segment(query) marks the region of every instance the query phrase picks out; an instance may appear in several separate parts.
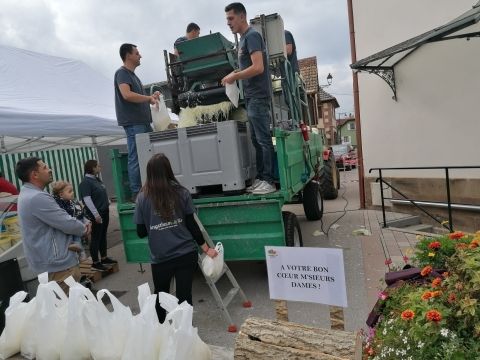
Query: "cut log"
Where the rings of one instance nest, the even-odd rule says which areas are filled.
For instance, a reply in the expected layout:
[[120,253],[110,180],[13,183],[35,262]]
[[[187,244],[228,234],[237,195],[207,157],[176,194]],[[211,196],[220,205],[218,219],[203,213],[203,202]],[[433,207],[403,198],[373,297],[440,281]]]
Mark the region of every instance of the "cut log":
[[284,359],[341,360],[361,358],[361,345],[360,354],[356,353],[357,336],[352,332],[316,328],[290,322],[269,320],[251,317],[247,319],[241,328],[236,340],[234,356],[234,360],[261,359],[273,359],[277,360]]

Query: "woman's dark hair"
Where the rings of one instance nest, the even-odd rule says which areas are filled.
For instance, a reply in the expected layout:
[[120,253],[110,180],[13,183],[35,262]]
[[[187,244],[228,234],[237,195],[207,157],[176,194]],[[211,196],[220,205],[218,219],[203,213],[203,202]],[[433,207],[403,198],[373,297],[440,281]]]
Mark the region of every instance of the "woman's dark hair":
[[169,221],[173,220],[175,213],[175,209],[179,209],[179,201],[180,199],[178,190],[183,187],[178,182],[173,173],[169,159],[163,154],[156,154],[148,161],[146,170],[147,176],[146,182],[142,189],[145,195],[145,197],[151,200],[154,209],[164,221]]
[[84,174],[89,174],[94,175],[94,173],[93,169],[98,166],[98,161],[96,160],[90,159],[92,160],[87,160],[84,165]]

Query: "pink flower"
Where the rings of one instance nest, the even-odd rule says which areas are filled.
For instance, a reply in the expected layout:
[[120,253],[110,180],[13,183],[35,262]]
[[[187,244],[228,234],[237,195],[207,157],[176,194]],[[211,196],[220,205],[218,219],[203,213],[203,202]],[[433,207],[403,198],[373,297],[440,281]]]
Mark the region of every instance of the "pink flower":
[[389,258],[385,260],[385,265],[389,265],[392,264],[392,260],[393,259]]
[[382,291],[378,293],[378,295],[379,299],[384,300],[386,300],[388,298],[388,294],[386,292]]
[[408,263],[409,259],[407,256],[403,256],[403,261],[406,263]]

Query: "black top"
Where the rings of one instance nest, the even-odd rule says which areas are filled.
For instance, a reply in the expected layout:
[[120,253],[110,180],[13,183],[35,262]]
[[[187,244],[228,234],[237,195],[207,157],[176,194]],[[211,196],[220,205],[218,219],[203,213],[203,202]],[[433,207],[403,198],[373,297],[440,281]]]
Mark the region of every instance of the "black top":
[[[102,181],[98,178],[87,174],[82,181],[79,186],[79,190],[82,201],[85,197],[90,196],[94,205],[99,213],[108,211],[109,205],[109,201],[107,193],[105,186]],[[85,207],[87,216],[91,219],[95,217],[93,215],[90,211],[86,205]]]
[[267,59],[265,44],[260,33],[255,30],[250,26],[247,31],[241,36],[239,43],[239,50],[238,52],[240,69],[243,70],[252,65],[251,54],[258,51],[262,52],[264,71],[260,74],[247,79],[242,80],[245,98],[270,98],[270,84],[271,82],[269,69]]
[[135,103],[127,101],[124,99],[120,91],[119,84],[128,84],[131,91],[143,95],[147,95],[140,80],[135,73],[122,66],[116,71],[114,80],[115,96],[115,106],[117,121],[119,126],[136,125],[149,124],[152,122],[150,106],[148,102],[140,103]]
[[53,196],[55,200],[61,208],[65,210],[70,216],[74,217],[78,220],[83,220],[84,218],[84,213],[82,208],[79,202],[75,200],[64,200],[57,196]]
[[285,31],[285,40],[287,45],[290,44],[292,45],[292,53],[289,55],[287,57],[292,67],[293,71],[299,73],[299,67],[297,57],[295,41],[290,31],[286,30]]

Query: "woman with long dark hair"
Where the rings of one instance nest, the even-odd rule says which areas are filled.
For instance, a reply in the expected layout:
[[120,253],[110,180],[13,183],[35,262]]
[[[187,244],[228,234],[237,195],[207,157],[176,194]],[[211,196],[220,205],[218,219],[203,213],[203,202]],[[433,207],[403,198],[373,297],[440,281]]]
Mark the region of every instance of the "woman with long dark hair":
[[103,271],[108,270],[107,266],[117,263],[117,261],[107,257],[107,230],[109,222],[109,200],[105,186],[98,176],[101,170],[100,165],[97,160],[87,160],[84,166],[84,178],[79,186],[80,197],[86,208],[86,216],[92,222],[92,226],[90,252],[93,261],[92,270]]
[[[162,154],[156,154],[149,161],[147,165],[147,180],[137,197],[134,220],[137,225],[137,233],[140,238],[148,235],[148,239],[151,257],[151,266],[155,292],[169,292],[171,279],[175,277],[176,285],[176,296],[180,303],[186,301],[192,306],[192,288],[193,274],[198,262],[198,249],[194,242],[209,256],[213,258],[217,255],[216,251],[207,245],[193,215],[195,211],[191,196],[188,190],[179,184],[174,175],[168,158]],[[164,309],[157,303],[157,312],[160,322],[164,321],[166,314]]]

